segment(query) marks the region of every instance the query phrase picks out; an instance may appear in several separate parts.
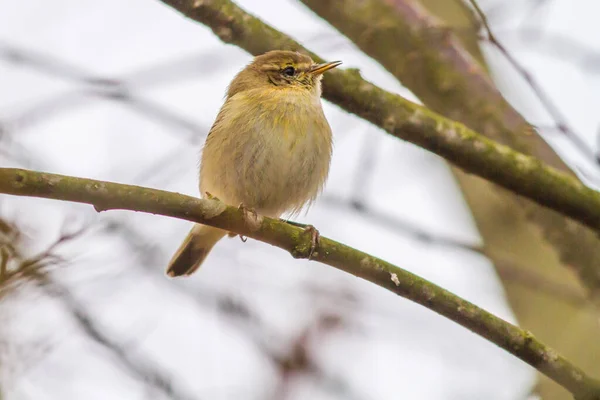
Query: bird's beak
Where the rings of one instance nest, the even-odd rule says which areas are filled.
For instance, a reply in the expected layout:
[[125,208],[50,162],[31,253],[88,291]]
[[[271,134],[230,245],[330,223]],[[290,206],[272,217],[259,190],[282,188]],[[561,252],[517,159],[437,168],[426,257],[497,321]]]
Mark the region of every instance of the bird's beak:
[[312,67],[309,71],[311,74],[316,75],[320,75],[327,71],[336,67],[342,64],[342,62],[340,61],[332,61],[334,62],[329,62],[316,65]]

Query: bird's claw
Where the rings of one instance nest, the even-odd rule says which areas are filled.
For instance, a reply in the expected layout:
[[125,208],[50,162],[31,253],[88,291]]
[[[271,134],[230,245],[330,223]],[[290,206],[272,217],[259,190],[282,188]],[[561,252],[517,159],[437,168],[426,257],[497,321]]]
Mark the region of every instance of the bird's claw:
[[316,251],[318,247],[320,238],[320,234],[318,230],[312,225],[308,225],[304,228],[304,232],[312,234],[311,235],[311,244],[307,259],[308,258],[310,260]]
[[244,203],[240,203],[238,207],[238,209],[242,211],[243,212],[245,216],[250,213],[251,214],[256,218],[258,215],[255,209],[245,206]]
[[[255,209],[247,207],[242,203],[241,202],[237,208],[243,212],[244,219],[247,225],[250,225],[250,222],[258,221],[258,215]],[[240,239],[245,243],[247,241],[247,237],[243,236],[244,235],[239,235]],[[249,217],[250,213],[253,217],[253,221],[250,220]],[[235,236],[235,234],[230,233],[230,236]]]

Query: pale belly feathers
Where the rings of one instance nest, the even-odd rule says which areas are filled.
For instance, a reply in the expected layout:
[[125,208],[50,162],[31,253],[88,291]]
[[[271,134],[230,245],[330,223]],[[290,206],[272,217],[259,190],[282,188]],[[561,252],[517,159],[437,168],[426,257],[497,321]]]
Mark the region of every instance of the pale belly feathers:
[[287,212],[294,214],[317,196],[322,189],[328,174],[332,148],[331,130],[323,114],[320,98],[308,92],[273,90],[266,94],[259,100],[250,92],[242,92],[228,99],[222,108],[209,134],[202,153],[200,173],[200,188],[202,197],[207,192],[231,205],[243,204],[265,215],[276,217]]

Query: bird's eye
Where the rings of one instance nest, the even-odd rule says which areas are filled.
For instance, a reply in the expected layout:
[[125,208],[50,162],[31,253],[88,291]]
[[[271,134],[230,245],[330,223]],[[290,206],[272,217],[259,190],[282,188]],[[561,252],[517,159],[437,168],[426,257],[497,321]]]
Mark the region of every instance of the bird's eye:
[[295,69],[292,67],[290,66],[283,69],[282,73],[287,76],[290,77],[294,76],[295,72]]

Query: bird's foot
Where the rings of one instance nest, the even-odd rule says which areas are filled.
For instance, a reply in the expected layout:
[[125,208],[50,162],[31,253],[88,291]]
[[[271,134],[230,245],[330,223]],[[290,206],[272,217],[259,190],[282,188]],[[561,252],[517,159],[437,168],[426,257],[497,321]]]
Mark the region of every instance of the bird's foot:
[[320,238],[320,234],[318,230],[312,225],[305,225],[304,230],[305,233],[309,233],[311,236],[311,243],[308,255],[308,260],[312,259],[313,254],[315,253],[318,247]]
[[252,215],[254,219],[258,219],[258,215],[255,209],[253,208],[247,207],[244,203],[240,203],[238,207],[238,209],[242,211],[244,214],[244,218],[248,218],[248,215]]
[[[244,221],[249,227],[256,226],[259,222],[259,217],[255,209],[246,206],[241,202],[237,208],[242,211],[243,215]],[[243,236],[244,235],[239,235],[240,239],[245,243],[247,241],[247,237]],[[230,232],[229,235],[234,237],[236,234]]]
[[314,226],[309,224],[305,224],[293,221],[280,218],[280,221],[288,224],[293,226],[303,228],[304,232],[311,234],[311,244],[309,249],[307,258],[310,260],[316,251],[318,247],[320,238],[320,234],[318,230]]

